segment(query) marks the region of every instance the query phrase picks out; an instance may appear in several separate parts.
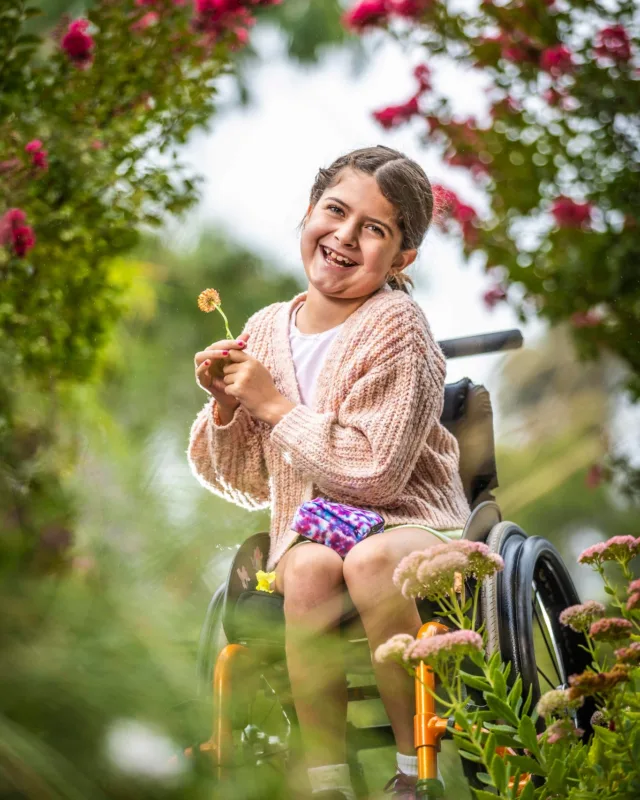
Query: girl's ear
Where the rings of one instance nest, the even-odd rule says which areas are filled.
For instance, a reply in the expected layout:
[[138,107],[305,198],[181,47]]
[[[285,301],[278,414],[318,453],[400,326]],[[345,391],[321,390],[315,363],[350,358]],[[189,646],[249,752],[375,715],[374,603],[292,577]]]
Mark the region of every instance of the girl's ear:
[[313,210],[313,205],[309,204],[306,212],[302,222],[302,227],[304,228]]
[[391,266],[392,272],[400,272],[414,262],[417,256],[417,249],[409,249],[407,250],[401,250],[394,259]]

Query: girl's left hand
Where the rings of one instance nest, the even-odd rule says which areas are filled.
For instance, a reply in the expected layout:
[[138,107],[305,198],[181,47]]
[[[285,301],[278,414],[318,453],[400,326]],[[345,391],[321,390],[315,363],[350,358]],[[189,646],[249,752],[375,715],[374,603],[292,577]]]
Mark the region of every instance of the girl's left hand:
[[260,362],[246,352],[235,350],[229,350],[229,359],[232,363],[227,365],[223,368],[225,388],[225,393],[237,399],[247,410],[251,415],[265,421],[270,421],[273,408],[278,406],[279,402],[285,399],[278,390],[268,369]]

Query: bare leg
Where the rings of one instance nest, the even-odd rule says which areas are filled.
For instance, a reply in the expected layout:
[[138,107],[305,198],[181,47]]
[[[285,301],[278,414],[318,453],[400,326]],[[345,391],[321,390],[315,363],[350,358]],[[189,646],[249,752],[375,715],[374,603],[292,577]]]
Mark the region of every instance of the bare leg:
[[[415,636],[421,624],[415,601],[405,599],[392,582],[392,575],[400,560],[405,556],[417,550],[424,550],[442,542],[436,536],[418,528],[405,528],[400,530],[376,535],[357,544],[348,554],[344,563],[344,578],[350,595],[361,617],[372,652],[392,635],[399,633],[407,633]],[[391,723],[399,752],[405,755],[415,755],[413,728],[413,718],[415,711],[414,679],[409,676],[403,668],[395,664],[379,664],[374,661],[374,669],[380,694]]]
[[336,553],[326,546],[314,543],[305,543],[294,547],[286,553],[276,569],[276,590],[284,596],[287,665],[303,743],[309,767],[346,763],[346,724],[347,690],[341,643],[338,635],[334,635],[342,613],[345,591],[342,573],[343,561]]

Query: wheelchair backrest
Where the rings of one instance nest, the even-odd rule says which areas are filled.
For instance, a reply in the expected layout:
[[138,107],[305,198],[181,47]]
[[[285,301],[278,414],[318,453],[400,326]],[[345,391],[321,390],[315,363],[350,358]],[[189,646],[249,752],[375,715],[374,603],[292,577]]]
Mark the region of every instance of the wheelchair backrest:
[[498,486],[493,425],[493,414],[489,393],[483,385],[474,385],[469,378],[464,378],[459,381],[445,386],[445,394],[441,422],[457,439],[460,451],[460,474],[467,499],[472,509],[482,502],[493,498],[490,492]]

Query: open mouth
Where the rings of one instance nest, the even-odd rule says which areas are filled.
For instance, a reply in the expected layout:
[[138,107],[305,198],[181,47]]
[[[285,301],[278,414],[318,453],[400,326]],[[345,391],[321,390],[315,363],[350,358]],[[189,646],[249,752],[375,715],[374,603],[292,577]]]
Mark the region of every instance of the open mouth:
[[326,262],[332,266],[339,267],[345,269],[351,268],[357,265],[356,262],[338,254],[326,246],[320,245],[320,247]]

